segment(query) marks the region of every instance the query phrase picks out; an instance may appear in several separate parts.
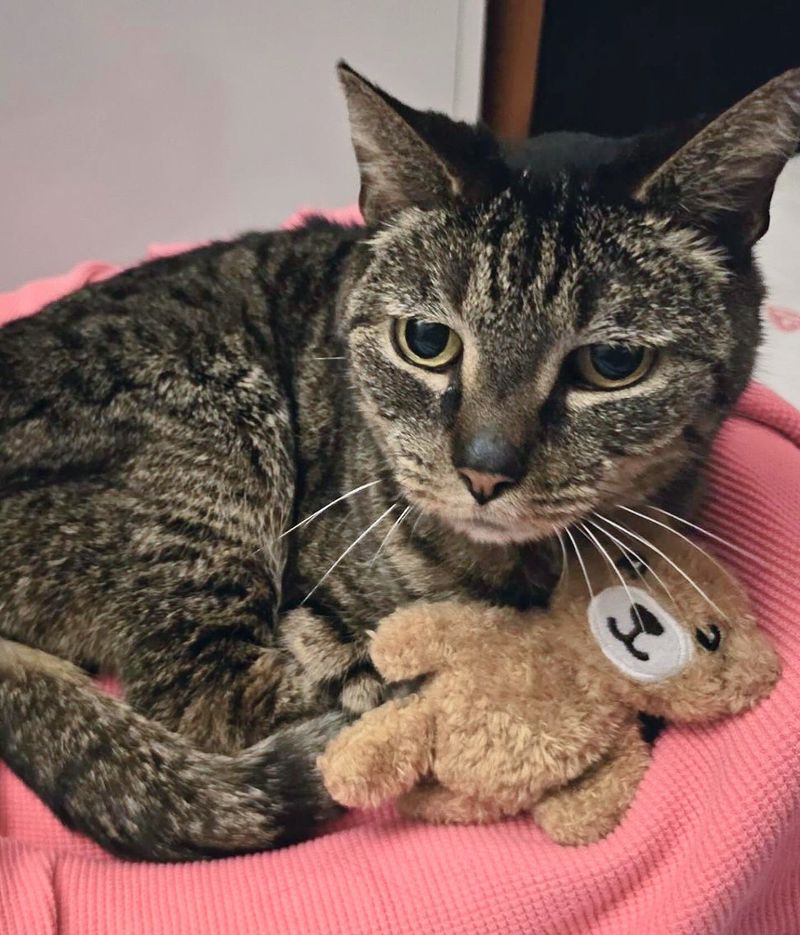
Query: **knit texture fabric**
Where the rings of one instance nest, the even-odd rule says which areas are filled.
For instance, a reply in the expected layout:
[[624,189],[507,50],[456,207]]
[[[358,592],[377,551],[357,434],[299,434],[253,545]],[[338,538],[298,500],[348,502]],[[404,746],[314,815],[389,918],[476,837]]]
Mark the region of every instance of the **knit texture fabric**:
[[[752,712],[705,727],[669,727],[655,745],[652,762],[629,813],[615,832],[599,844],[573,849],[555,846],[526,818],[485,827],[432,827],[402,822],[391,809],[347,816],[318,839],[277,852],[198,864],[170,866],[126,863],[110,857],[86,839],[65,829],[22,783],[0,764],[0,934],[5,935],[204,935],[262,935],[266,932],[296,933],[501,935],[575,933],[582,935],[689,935],[795,935],[800,929],[800,549],[800,413],[765,388],[752,385],[720,432],[708,470],[709,491],[701,523],[738,547],[709,543],[738,572],[750,593],[760,620],[783,660],[784,674],[769,699]],[[0,323],[24,314],[95,277],[113,274],[115,268],[85,263],[70,274],[0,297]]]

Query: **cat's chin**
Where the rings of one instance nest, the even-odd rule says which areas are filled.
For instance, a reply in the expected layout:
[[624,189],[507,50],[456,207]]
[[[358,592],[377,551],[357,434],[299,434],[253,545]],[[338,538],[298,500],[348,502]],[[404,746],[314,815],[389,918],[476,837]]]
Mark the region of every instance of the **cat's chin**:
[[447,522],[457,532],[461,533],[474,542],[486,544],[505,545],[522,544],[544,539],[553,534],[553,527],[548,525],[514,523],[502,524],[480,519],[473,519],[465,520],[453,518],[448,518]]

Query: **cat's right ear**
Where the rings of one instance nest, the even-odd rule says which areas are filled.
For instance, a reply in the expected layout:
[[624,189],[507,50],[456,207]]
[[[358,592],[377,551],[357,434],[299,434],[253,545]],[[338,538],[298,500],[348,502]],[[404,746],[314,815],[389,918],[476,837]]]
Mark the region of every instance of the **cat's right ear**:
[[800,67],[785,73],[762,86],[718,117],[687,142],[641,183],[635,195],[638,200],[675,215],[693,225],[709,231],[734,250],[749,249],[766,231],[769,221],[769,205],[776,179],[786,162],[796,150],[800,136],[800,71]]
[[367,224],[376,224],[405,207],[431,208],[461,198],[472,200],[485,196],[498,187],[498,177],[503,171],[495,142],[489,134],[450,119],[441,114],[419,111],[405,105],[377,87],[341,61],[336,69],[347,101],[353,144],[360,171],[361,181],[359,204]]

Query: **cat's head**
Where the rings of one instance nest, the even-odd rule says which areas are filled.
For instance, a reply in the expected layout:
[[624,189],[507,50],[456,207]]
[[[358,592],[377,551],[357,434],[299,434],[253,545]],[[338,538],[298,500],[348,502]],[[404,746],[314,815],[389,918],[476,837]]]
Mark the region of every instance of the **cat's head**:
[[342,320],[357,400],[405,498],[476,541],[517,542],[539,539],[596,509],[644,498],[668,487],[705,453],[717,426],[749,380],[758,339],[762,285],[752,259],[752,245],[766,231],[772,186],[800,136],[800,69],[780,76],[719,117],[644,177],[625,184],[612,172],[581,180],[564,176],[549,181],[507,168],[490,136],[437,115],[411,110],[341,65],[361,179],[361,208],[374,233],[360,247],[342,303]]
[[745,592],[729,572],[698,545],[665,524],[658,529],[643,521],[632,524],[650,538],[650,546],[641,547],[635,568],[622,558],[613,564],[597,551],[586,554],[585,568],[594,590],[589,594],[578,562],[574,558],[553,597],[550,615],[558,615],[558,625],[568,651],[584,665],[591,666],[606,695],[620,698],[633,709],[677,721],[702,721],[747,710],[767,695],[780,677],[780,661],[765,634],[758,626]]

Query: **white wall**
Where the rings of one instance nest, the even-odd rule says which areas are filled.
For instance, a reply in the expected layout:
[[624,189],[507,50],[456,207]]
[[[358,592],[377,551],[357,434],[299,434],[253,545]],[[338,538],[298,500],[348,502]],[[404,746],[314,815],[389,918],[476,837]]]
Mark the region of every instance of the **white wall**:
[[763,318],[764,326],[763,342],[760,349],[756,377],[800,409],[800,255],[798,246],[800,242],[800,154],[789,162],[778,180],[772,202],[770,227],[757,249],[768,292]]
[[300,205],[333,206],[353,201],[358,191],[342,102],[333,69],[340,56],[407,102],[473,118],[477,111],[483,0],[168,0],[0,0],[0,291],[33,277],[55,273],[87,257],[127,262],[141,256],[147,243],[231,235],[243,229],[273,226]]

